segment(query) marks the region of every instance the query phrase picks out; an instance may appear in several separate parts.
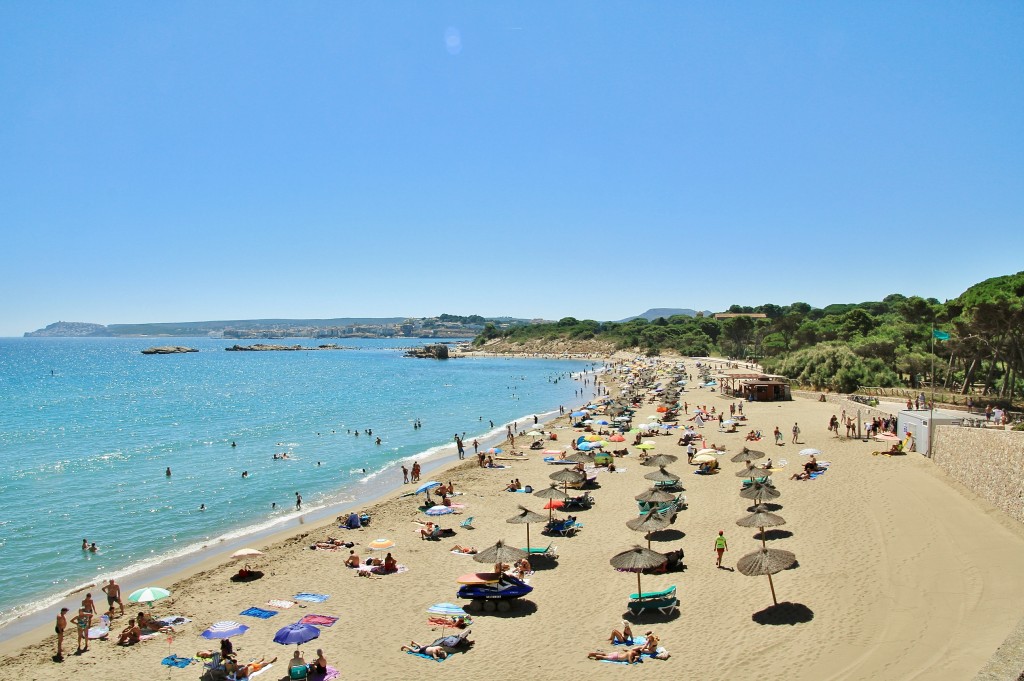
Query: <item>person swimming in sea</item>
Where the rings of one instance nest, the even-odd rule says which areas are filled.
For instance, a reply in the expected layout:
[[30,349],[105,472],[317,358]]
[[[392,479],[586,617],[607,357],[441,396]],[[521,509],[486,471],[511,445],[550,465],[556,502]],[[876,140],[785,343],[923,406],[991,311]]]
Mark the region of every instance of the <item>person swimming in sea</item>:
[[231,447],[236,447],[236,442],[234,441],[231,442]]
[[198,509],[200,511],[205,511],[206,509],[205,505],[203,502]]

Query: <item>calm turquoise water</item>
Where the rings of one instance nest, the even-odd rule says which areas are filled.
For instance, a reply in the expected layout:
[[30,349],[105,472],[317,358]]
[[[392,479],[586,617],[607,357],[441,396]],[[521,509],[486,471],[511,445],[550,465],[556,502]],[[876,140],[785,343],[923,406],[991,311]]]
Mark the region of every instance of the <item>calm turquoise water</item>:
[[[241,353],[223,351],[234,340],[174,339],[175,343],[200,348],[200,353],[145,357],[139,351],[156,343],[151,339],[0,339],[0,622],[47,605],[53,597],[87,582],[127,573],[154,562],[193,551],[210,540],[251,532],[295,513],[295,491],[301,492],[305,511],[359,497],[379,475],[397,475],[392,467],[403,459],[422,458],[451,446],[454,433],[483,436],[517,419],[522,429],[528,417],[586,401],[569,375],[591,365],[576,361],[483,358],[439,361],[404,359],[399,349],[421,341],[345,340],[346,351]],[[80,551],[83,537],[100,546],[97,555]],[[274,461],[273,453],[290,452],[292,460]],[[287,344],[317,345],[315,341],[287,340]],[[373,437],[348,433],[372,428]]]

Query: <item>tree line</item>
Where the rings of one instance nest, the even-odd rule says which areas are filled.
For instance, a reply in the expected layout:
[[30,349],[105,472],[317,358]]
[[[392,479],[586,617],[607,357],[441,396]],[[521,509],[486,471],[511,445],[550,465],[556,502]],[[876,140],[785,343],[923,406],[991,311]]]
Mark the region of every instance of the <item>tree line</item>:
[[624,322],[602,322],[565,317],[557,322],[515,325],[501,330],[489,322],[474,342],[478,346],[495,337],[514,343],[540,339],[602,340],[619,349],[638,349],[652,355],[671,350],[687,356],[721,355],[742,360],[757,360],[768,372],[783,375],[804,386],[852,393],[860,386],[921,388],[927,386],[962,394],[982,395],[1009,404],[1024,391],[1024,272],[984,280],[951,301],[892,294],[877,302],[832,304],[820,309],[799,301],[785,306],[766,304],[753,307],[734,305],[727,312],[764,314],[763,318],[741,316],[729,318],[674,316],[650,321],[640,318]]

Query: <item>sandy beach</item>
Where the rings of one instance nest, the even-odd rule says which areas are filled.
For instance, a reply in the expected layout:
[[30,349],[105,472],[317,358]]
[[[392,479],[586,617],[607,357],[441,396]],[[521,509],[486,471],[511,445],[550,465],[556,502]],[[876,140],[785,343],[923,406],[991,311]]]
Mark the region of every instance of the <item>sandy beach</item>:
[[[668,469],[679,475],[689,504],[669,529],[655,536],[653,550],[685,549],[686,571],[642,577],[644,591],[676,586],[681,610],[671,618],[640,619],[633,632],[655,631],[671,658],[646,661],[631,672],[654,678],[749,679],[972,679],[1024,616],[1024,527],[955,483],[923,456],[873,456],[880,443],[835,438],[826,427],[837,406],[799,397],[791,402],[743,404],[749,422],[736,433],[721,433],[713,423],[702,428],[708,442],[726,446],[718,475],[694,475],[675,433],[657,437],[654,451],[682,457]],[[247,584],[230,581],[240,564],[214,552],[204,564],[164,585],[173,597],[154,603],[152,614],[186,616],[191,622],[128,648],[93,640],[87,653],[75,655],[74,629],[68,626],[63,663],[51,660],[56,648],[52,626],[0,643],[0,679],[135,678],[197,679],[204,671],[198,662],[183,669],[161,666],[161,658],[217,646],[198,635],[216,620],[236,620],[251,628],[233,641],[240,660],[280,658],[260,679],[287,679],[287,660],[294,648],[273,643],[274,631],[309,614],[339,618],[314,641],[301,647],[310,662],[319,647],[343,678],[407,679],[440,672],[470,678],[499,675],[557,679],[568,676],[619,677],[623,664],[587,660],[588,651],[611,651],[608,632],[620,626],[637,576],[612,569],[610,557],[644,540],[624,524],[638,514],[634,496],[650,487],[636,449],[626,444],[631,454],[616,460],[617,472],[598,472],[593,507],[577,514],[584,528],[573,537],[544,537],[542,524],[530,526],[531,545],[557,547],[557,563],[534,562],[533,592],[508,613],[472,613],[472,648],[439,663],[399,651],[403,643],[433,641],[442,631],[428,624],[427,607],[439,602],[467,603],[456,598],[456,577],[488,568],[450,550],[456,543],[484,549],[500,539],[525,547],[526,528],[506,523],[520,504],[545,515],[542,498],[503,491],[510,478],[542,489],[555,469],[536,451],[502,469],[480,469],[472,456],[424,479],[454,482],[461,513],[440,518],[457,534],[434,542],[419,539],[421,497],[388,496],[364,507],[373,519],[367,528],[345,531],[329,520],[253,545],[266,554],[249,562],[265,576]],[[773,576],[779,601],[802,605],[803,621],[762,622],[755,615],[773,604],[767,579],[734,571],[738,558],[760,546],[759,533],[735,525],[751,503],[739,497],[738,465],[728,462],[746,444],[788,464],[774,476],[783,525],[768,544],[797,554],[798,565]],[[359,543],[353,548],[365,558],[368,543],[380,537],[395,540],[394,555],[406,571],[366,580],[342,564],[349,551],[310,550],[311,543],[329,536]],[[811,481],[789,480],[805,461],[798,451],[814,446],[831,465],[827,473]],[[730,400],[716,393],[693,388],[680,399],[728,411]],[[287,609],[268,605],[271,600],[292,601],[302,591],[330,596],[321,603],[301,602]],[[579,434],[562,419],[550,425],[562,449]],[[714,538],[721,529],[729,542],[721,570],[715,567]],[[252,606],[278,612],[266,620],[239,614]],[[655,414],[656,403],[645,403],[636,410],[637,423]],[[754,427],[767,436],[758,443],[745,442],[744,433]],[[775,446],[770,433],[778,425],[787,444]],[[801,424],[800,444],[790,444],[792,424]],[[114,621],[114,634],[128,623],[125,616]],[[124,583],[124,593],[149,585]],[[459,527],[471,515],[474,529]]]

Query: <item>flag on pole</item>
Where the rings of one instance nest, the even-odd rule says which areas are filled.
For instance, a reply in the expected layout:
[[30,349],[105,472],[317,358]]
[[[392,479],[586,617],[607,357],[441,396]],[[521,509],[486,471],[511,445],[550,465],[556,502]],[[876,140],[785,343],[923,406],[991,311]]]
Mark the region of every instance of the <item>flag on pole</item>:
[[949,340],[950,336],[949,333],[939,330],[933,328],[933,335],[934,339],[938,340],[943,341]]

